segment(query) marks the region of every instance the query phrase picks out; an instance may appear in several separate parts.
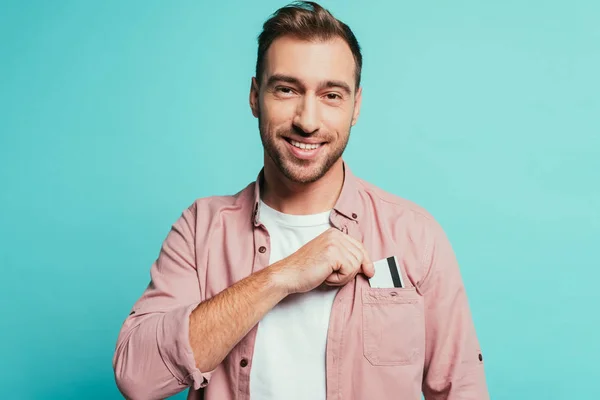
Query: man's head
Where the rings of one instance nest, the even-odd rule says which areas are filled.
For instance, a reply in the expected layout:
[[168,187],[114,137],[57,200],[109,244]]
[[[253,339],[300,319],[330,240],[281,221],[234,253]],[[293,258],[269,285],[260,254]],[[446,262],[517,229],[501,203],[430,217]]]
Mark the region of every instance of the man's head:
[[253,79],[250,94],[250,103],[254,116],[258,118],[261,138],[265,151],[265,163],[271,163],[285,176],[293,182],[308,183],[318,180],[337,162],[341,162],[341,156],[348,142],[351,127],[357,122],[361,101],[360,77],[362,65],[362,58],[358,42],[349,27],[332,16],[329,12],[313,2],[292,3],[278,10],[264,24],[259,40],[256,75]]

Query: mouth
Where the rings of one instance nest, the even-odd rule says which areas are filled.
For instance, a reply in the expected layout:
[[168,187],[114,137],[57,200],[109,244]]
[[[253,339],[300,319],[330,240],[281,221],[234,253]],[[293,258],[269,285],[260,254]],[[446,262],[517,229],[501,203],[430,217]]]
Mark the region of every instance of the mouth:
[[288,146],[292,153],[296,158],[307,160],[314,158],[320,151],[324,146],[327,142],[313,143],[304,143],[288,138],[284,137],[285,141],[287,142]]

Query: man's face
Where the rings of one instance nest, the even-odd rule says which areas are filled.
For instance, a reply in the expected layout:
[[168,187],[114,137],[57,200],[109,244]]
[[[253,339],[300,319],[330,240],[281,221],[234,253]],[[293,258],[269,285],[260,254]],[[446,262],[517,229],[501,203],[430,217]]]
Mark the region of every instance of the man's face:
[[265,162],[272,162],[291,182],[310,183],[318,180],[339,160],[348,142],[351,128],[356,122],[360,110],[361,90],[355,91],[355,62],[349,46],[339,37],[329,41],[308,42],[289,37],[282,37],[275,40],[267,51],[260,85],[253,79],[250,97],[250,103],[254,116],[258,118],[261,138],[267,156]]

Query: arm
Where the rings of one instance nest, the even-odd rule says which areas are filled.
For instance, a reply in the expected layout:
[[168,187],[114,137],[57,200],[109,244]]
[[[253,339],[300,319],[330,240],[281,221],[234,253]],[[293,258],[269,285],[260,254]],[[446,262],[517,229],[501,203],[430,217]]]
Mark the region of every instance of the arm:
[[362,271],[369,277],[373,276],[373,267],[362,244],[335,229],[330,229],[308,243],[292,255],[245,278],[210,299],[206,300],[201,292],[195,260],[195,238],[196,210],[195,205],[184,212],[165,240],[158,258],[151,268],[151,283],[134,306],[132,314],[127,318],[120,332],[113,360],[113,366],[118,387],[127,398],[140,399],[164,398],[175,394],[190,386],[198,389],[208,385],[212,372],[232,349],[265,314],[290,293],[309,291],[324,282],[336,286],[344,285]]
[[312,290],[323,282],[335,286],[341,286],[352,280],[359,271],[371,278],[374,273],[373,266],[362,244],[335,229],[330,229],[305,245],[293,254],[240,281],[207,301],[200,304],[193,312],[190,319],[190,340],[198,368],[203,371],[209,371],[215,368],[227,355],[231,350],[265,314],[290,293],[304,292]]
[[192,313],[190,319],[190,341],[198,368],[204,371],[211,371],[219,365],[232,349],[260,320],[270,310],[284,298],[287,294],[282,285],[276,284],[274,272],[274,265],[257,272],[238,282],[207,301],[200,304]]
[[206,301],[200,289],[195,260],[195,237],[196,209],[194,205],[183,213],[173,226],[163,244],[158,258],[151,268],[151,281],[125,321],[120,331],[113,359],[113,365],[117,387],[127,399],[153,399],[171,396],[191,386],[197,389],[207,386],[212,372],[234,346],[258,321],[269,310],[288,293],[274,283],[272,269],[268,268],[254,274]]
[[426,344],[423,392],[426,400],[482,400],[489,399],[480,347],[476,334],[458,264],[451,246],[442,229],[434,220],[425,257],[425,268],[429,271],[419,289],[423,294],[425,301]]

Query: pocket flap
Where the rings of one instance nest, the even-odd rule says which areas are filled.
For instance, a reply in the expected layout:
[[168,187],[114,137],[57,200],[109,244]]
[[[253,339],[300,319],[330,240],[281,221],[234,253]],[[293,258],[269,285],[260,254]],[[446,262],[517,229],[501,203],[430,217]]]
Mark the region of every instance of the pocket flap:
[[408,288],[363,288],[362,293],[362,298],[363,304],[379,304],[383,303],[402,304],[407,304],[417,303],[419,300],[419,295],[414,287],[410,287]]

